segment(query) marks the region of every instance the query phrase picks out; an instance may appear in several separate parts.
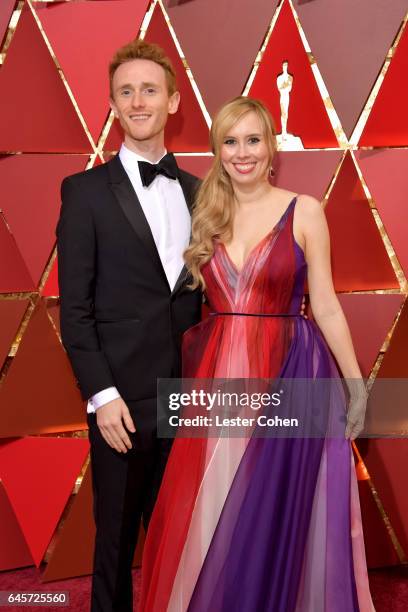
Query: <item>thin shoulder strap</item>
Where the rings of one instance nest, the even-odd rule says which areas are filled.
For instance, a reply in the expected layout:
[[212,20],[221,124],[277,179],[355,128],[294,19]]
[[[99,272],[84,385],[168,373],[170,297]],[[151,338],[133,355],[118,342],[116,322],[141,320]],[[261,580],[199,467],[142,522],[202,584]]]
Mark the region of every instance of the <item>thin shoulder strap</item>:
[[292,198],[292,199],[288,205],[287,208],[283,214],[281,218],[280,223],[285,223],[288,217],[294,210],[294,208],[296,204],[298,196],[298,194]]

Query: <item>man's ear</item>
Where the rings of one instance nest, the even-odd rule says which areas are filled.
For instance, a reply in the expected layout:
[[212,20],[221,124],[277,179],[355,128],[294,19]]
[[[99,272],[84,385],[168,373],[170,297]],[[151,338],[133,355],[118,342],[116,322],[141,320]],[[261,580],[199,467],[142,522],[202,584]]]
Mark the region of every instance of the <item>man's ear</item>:
[[175,114],[177,111],[179,106],[180,100],[180,95],[179,91],[175,91],[169,98],[169,114]]
[[118,115],[117,108],[115,104],[115,103],[111,97],[109,99],[109,103],[110,107],[114,113],[114,115],[117,119]]

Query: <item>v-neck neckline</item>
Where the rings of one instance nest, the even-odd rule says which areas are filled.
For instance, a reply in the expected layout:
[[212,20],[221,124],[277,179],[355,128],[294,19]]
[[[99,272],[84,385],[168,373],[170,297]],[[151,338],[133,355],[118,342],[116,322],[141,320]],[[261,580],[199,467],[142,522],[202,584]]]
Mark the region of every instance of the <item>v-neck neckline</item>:
[[238,275],[241,275],[245,268],[248,262],[254,254],[263,244],[276,230],[284,218],[291,206],[294,201],[296,201],[298,196],[296,194],[292,199],[276,223],[266,235],[251,248],[248,254],[245,259],[241,268],[239,268],[232,259],[228,251],[226,245],[222,242],[218,242],[222,247],[225,254],[228,260]]

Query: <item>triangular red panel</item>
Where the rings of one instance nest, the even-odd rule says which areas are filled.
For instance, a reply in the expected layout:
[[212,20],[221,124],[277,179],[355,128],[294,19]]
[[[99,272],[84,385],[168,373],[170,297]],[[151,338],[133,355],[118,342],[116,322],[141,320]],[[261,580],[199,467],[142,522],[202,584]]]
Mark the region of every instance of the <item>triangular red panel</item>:
[[288,71],[293,77],[293,86],[291,91],[287,131],[292,134],[301,138],[305,148],[337,147],[338,143],[314,77],[288,1],[285,0],[251,87],[248,96],[263,100],[269,108],[275,120],[278,132],[281,132],[280,113],[280,95],[276,85],[277,76],[282,72],[282,63],[288,60]]
[[408,463],[408,440],[385,439],[366,440],[364,445],[359,444],[364,450],[363,459],[391,524],[404,551],[408,552],[408,489],[406,485],[406,467]]
[[[23,10],[0,73],[0,97],[2,101],[2,111],[0,115],[0,151],[47,152],[89,152],[91,149],[89,141],[83,129],[63,83],[30,10],[26,4]],[[24,73],[24,91],[29,93],[29,98],[21,92],[21,77]]]
[[211,166],[213,157],[211,156],[186,156],[176,156],[178,166],[182,169],[202,179],[206,176]]
[[[109,112],[109,91],[108,66],[115,51],[137,35],[148,4],[148,0],[120,0],[103,1],[105,2],[66,2],[55,4],[33,3],[56,56],[94,140],[97,141]],[[84,35],[76,37],[73,45],[72,36],[73,29],[79,29]],[[91,64],[83,59],[92,57]]]
[[0,482],[0,540],[1,544],[0,549],[0,571],[9,570],[14,568],[18,568],[30,565],[33,565],[33,560],[11,505],[1,479]]
[[367,564],[368,568],[375,568],[400,564],[395,550],[383,519],[377,506],[368,482],[366,481],[359,481],[359,496],[361,508],[365,548]]
[[0,4],[0,47],[4,37],[6,33],[13,10],[17,0],[3,0]]
[[[165,144],[168,150],[179,152],[201,152],[209,150],[208,128],[200,107],[165,20],[160,6],[157,4],[147,30],[145,40],[159,44],[165,51],[172,62],[177,75],[177,82],[181,97],[181,102],[177,113],[169,117],[165,132],[166,136]],[[122,131],[116,119],[113,124],[104,148],[108,151],[118,150],[122,141]]]
[[347,153],[330,196],[325,210],[330,230],[331,240],[332,264],[335,287],[337,291],[368,290],[392,288],[399,288],[399,284],[392,267],[357,173],[351,155]]
[[[388,349],[385,354],[378,373],[377,378],[397,378],[408,379],[408,361],[407,357],[408,335],[408,301],[406,301],[403,308],[392,336],[390,342]],[[403,399],[408,403],[408,398]]]
[[273,178],[273,182],[276,186],[294,191],[300,194],[309,194],[320,200],[322,200],[331,182],[342,156],[342,151],[303,151],[286,152],[282,151],[277,153],[273,161],[273,166],[275,173]]
[[2,207],[7,223],[11,230],[31,276],[37,286],[42,275],[55,241],[55,230],[60,208],[60,187],[62,179],[67,175],[83,170],[88,160],[88,156],[74,155],[32,155],[28,154],[7,156],[0,158],[0,180],[2,187]]
[[[93,496],[92,491],[91,470],[89,466],[82,480],[81,486],[73,502],[60,533],[58,533],[56,543],[50,559],[42,576],[42,581],[52,581],[77,576],[92,574],[94,540],[95,536],[95,528],[92,510],[92,504]],[[77,554],[79,549],[82,554]]]
[[[77,494],[61,531],[58,536],[53,553],[42,576],[43,582],[58,580],[75,576],[86,575],[92,573],[95,530],[92,509],[93,496],[92,492],[91,471],[89,467],[83,478],[81,486]],[[142,527],[134,557],[134,565],[140,565],[144,541],[144,533]],[[80,549],[81,554],[77,555]]]
[[50,273],[47,280],[42,292],[40,293],[45,297],[59,297],[58,274],[58,262],[57,258],[56,258],[51,268]]
[[26,265],[17,247],[14,237],[10,234],[3,216],[0,212],[0,293],[31,291],[35,289],[34,283],[30,275]]
[[407,81],[408,67],[408,27],[406,26],[386,74],[382,85],[376,98],[359,142],[359,146],[408,146],[408,124],[406,110],[408,106],[408,85]]
[[356,157],[372,197],[379,212],[386,231],[406,276],[408,277],[408,243],[407,239],[408,217],[408,207],[406,203],[408,190],[408,149],[375,149],[368,151],[356,151]]
[[363,376],[368,378],[383,343],[390,329],[404,299],[403,295],[393,294],[339,294],[338,296],[350,328],[354,346]]
[[69,497],[72,492],[75,482],[89,451],[89,443],[86,439],[33,437],[14,440],[7,440],[0,443],[0,476],[36,565],[39,565]]
[[28,300],[0,300],[0,319],[1,323],[0,328],[0,368],[2,367],[3,363],[6,358],[12,343],[16,335],[17,331],[28,305]]
[[252,0],[232,4],[230,0],[196,0],[192,2],[176,0],[165,0],[165,5],[171,21],[208,110],[212,115],[226,101],[240,94],[244,88],[246,79],[252,68],[254,60],[278,4],[278,0]]
[[378,1],[366,0],[343,0],[339,1],[315,0],[311,1],[294,0],[294,5],[312,52],[329,92],[332,101],[346,133],[350,135],[383,63],[395,36],[407,11],[407,0]]
[[[66,355],[47,315],[44,304],[40,304],[33,313],[18,350],[0,390],[0,437],[6,437],[86,429],[86,413]],[[35,411],[33,407],[33,398],[35,398]]]
[[392,437],[406,437],[407,425],[408,386],[408,364],[407,355],[408,333],[408,305],[406,301],[393,332],[388,349],[383,357],[377,376],[370,392],[365,428],[366,433],[372,437],[381,437],[385,435]]

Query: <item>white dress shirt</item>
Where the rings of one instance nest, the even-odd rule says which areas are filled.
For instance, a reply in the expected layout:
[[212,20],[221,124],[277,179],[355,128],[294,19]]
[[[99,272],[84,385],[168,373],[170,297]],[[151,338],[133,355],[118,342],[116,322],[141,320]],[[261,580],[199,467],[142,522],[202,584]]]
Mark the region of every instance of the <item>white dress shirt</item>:
[[[170,179],[159,173],[148,187],[143,187],[138,166],[138,161],[149,161],[132,151],[122,144],[119,154],[120,160],[132,184],[150,228],[171,290],[173,289],[184,265],[183,254],[189,243],[191,228],[191,218],[179,180]],[[94,394],[88,401],[87,412],[92,412],[109,402],[120,397],[118,390],[113,386]]]

